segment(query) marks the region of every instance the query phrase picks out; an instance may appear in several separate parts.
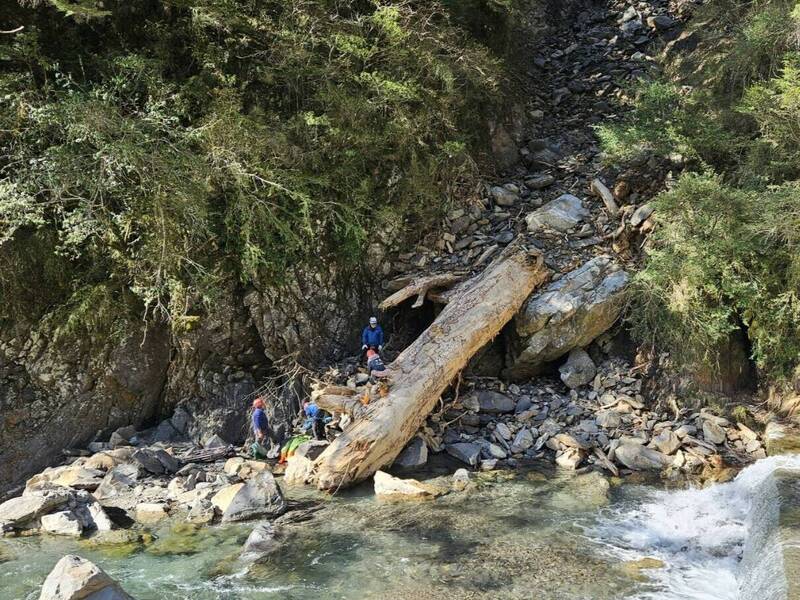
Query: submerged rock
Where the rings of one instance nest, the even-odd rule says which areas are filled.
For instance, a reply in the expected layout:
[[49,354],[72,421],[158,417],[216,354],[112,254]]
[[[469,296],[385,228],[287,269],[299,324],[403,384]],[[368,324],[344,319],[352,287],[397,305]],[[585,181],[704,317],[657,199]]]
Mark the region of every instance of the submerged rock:
[[436,490],[414,479],[401,479],[390,475],[382,471],[377,471],[374,476],[374,489],[376,497],[382,500],[396,501],[413,500],[426,500],[435,498],[437,494]]
[[252,531],[248,537],[244,545],[240,556],[241,560],[249,563],[258,562],[268,557],[281,549],[282,545],[280,538],[280,530],[268,522],[257,525]]
[[46,579],[42,588],[39,600],[134,600],[116,582],[94,563],[74,555],[67,555],[58,562]]

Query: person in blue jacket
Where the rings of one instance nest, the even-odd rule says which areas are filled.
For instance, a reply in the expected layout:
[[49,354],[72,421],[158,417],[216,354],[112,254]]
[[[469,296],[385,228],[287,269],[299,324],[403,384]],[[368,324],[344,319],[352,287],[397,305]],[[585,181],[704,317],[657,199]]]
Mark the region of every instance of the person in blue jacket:
[[380,353],[382,351],[384,340],[384,333],[382,329],[378,324],[377,318],[373,316],[369,320],[369,325],[365,327],[362,333],[362,352],[370,348],[375,348]]

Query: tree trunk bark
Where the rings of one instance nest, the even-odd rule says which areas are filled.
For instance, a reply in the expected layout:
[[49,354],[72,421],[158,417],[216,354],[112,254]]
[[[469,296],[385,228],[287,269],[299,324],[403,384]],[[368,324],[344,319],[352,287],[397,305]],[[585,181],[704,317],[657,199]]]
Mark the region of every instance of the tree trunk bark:
[[517,246],[511,246],[482,273],[474,278],[459,295],[451,300],[431,326],[392,363],[389,394],[365,406],[365,412],[315,460],[314,479],[320,489],[333,490],[348,486],[368,478],[378,470],[391,464],[406,444],[416,433],[447,387],[477,351],[491,340],[513,316],[533,290],[547,279],[548,271],[543,265],[542,257]]

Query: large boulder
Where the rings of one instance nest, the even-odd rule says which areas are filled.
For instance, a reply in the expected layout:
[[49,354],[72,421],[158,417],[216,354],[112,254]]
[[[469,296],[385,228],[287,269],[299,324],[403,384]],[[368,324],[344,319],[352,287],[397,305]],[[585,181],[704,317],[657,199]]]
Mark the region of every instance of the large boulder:
[[87,468],[81,464],[70,465],[45,469],[42,473],[35,475],[26,482],[26,491],[32,491],[50,488],[54,486],[67,487],[74,489],[91,491],[96,489],[100,484],[105,474],[102,470]]
[[437,494],[436,490],[414,479],[403,479],[392,476],[382,471],[377,471],[374,476],[374,489],[377,499],[392,501],[419,500],[426,500],[435,498]]
[[96,565],[80,557],[73,555],[66,555],[59,561],[44,582],[39,600],[134,600],[115,581]]
[[228,486],[219,491],[211,500],[216,509],[221,513],[223,522],[241,521],[258,517],[275,517],[284,513],[287,507],[282,493],[270,471],[264,471],[244,484],[236,484]]
[[41,516],[41,529],[46,532],[56,535],[62,535],[76,537],[80,537],[83,531],[83,525],[77,517],[72,511],[67,510]]
[[563,233],[568,231],[590,215],[590,211],[586,208],[581,200],[572,194],[563,194],[525,217],[529,232],[536,233],[544,229],[552,229]]
[[284,483],[291,485],[300,485],[310,481],[312,474],[314,461],[325,449],[330,444],[326,441],[320,440],[312,440],[302,444],[296,449],[294,454],[288,458],[287,466],[284,475]]
[[549,285],[544,291],[532,295],[512,321],[509,365],[507,375],[515,379],[526,379],[538,373],[545,364],[557,359],[577,347],[585,347],[601,334],[610,328],[617,319],[621,310],[624,291],[630,278],[609,256],[600,256],[593,259]]
[[142,448],[133,453],[132,458],[142,466],[147,471],[154,474],[175,473],[180,469],[180,463],[176,458],[162,449],[158,448]]
[[67,503],[71,496],[66,489],[62,490],[56,489],[47,491],[34,493],[11,499],[0,505],[0,530],[7,528],[16,528],[24,526],[41,516]]

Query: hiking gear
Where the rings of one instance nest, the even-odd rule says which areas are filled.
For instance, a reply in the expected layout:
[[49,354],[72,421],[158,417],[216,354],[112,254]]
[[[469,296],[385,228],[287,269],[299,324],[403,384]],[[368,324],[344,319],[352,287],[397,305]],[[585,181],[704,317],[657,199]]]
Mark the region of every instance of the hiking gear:
[[257,459],[263,459],[268,457],[268,453],[266,449],[262,445],[257,442],[255,442],[250,445],[250,454],[252,458]]
[[366,326],[362,333],[362,345],[375,348],[383,346],[384,338],[384,333],[382,329],[379,325],[373,326]]
[[303,443],[312,439],[306,435],[299,435],[291,438],[284,445],[281,449],[279,463],[283,463],[294,454],[297,448]]

